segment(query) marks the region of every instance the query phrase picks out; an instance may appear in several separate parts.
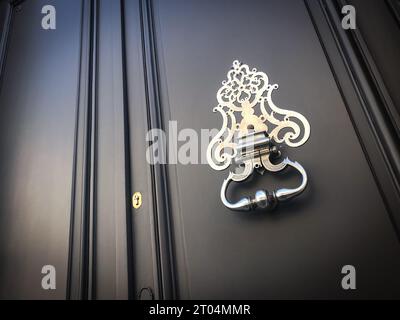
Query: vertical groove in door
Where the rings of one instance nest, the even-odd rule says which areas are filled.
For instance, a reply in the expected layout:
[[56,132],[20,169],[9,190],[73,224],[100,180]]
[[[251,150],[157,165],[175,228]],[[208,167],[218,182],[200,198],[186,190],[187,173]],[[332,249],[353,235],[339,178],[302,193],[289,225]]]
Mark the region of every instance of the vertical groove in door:
[[400,1],[398,0],[386,0],[386,4],[388,5],[391,12],[392,12],[393,16],[395,19],[399,27],[400,27]]
[[130,138],[129,113],[127,83],[127,70],[126,47],[125,1],[124,0],[120,0],[121,20],[121,26],[122,58],[123,94],[124,130],[124,141],[125,163],[125,197],[126,201],[127,233],[127,250],[128,272],[128,299],[134,299],[133,275],[132,277],[133,271],[133,249],[132,220],[132,207],[130,198],[132,193],[131,188],[131,179]]
[[74,156],[73,183],[71,201],[70,245],[67,288],[67,299],[93,299],[95,290],[95,275],[93,265],[95,261],[95,216],[96,210],[95,206],[96,150],[96,81],[97,47],[97,24],[98,10],[97,0],[91,0],[90,2],[82,1],[81,34],[81,53],[80,72],[78,82],[79,90],[76,115],[75,144]]
[[7,10],[5,19],[3,27],[3,31],[1,35],[0,42],[0,88],[2,85],[3,71],[5,63],[7,52],[7,50],[9,35],[12,22],[13,8],[10,4],[7,4]]
[[[176,288],[174,270],[174,261],[172,239],[171,237],[170,208],[168,192],[168,174],[165,165],[157,164],[153,164],[151,169],[153,196],[154,218],[155,225],[154,230],[156,242],[156,251],[158,270],[158,281],[159,285],[158,292],[160,299],[171,299],[176,298]],[[158,64],[157,57],[157,47],[154,26],[154,22],[153,5],[151,0],[140,0],[141,27],[144,77],[146,94],[146,100],[148,120],[148,129],[163,128],[163,121],[161,109],[162,105],[160,93]]]
[[[359,54],[357,57],[359,61],[363,64],[366,75],[369,77],[369,82],[372,88],[376,93],[377,98],[379,101],[379,105],[384,107],[385,115],[387,115],[387,122],[386,126],[393,126],[394,135],[399,139],[400,137],[400,115],[387,89],[386,85],[374,60],[359,28],[345,32],[341,32],[341,36],[347,35],[353,46],[357,50]],[[336,0],[336,10],[339,12],[340,8],[348,4],[348,1],[340,0]],[[326,6],[326,8],[330,14],[335,14],[334,10],[335,6]],[[371,103],[371,109],[373,104]]]
[[81,190],[81,183],[83,180],[82,172],[78,169],[78,162],[82,162],[82,157],[83,153],[79,151],[79,143],[84,138],[80,131],[81,127],[80,124],[81,114],[85,106],[81,102],[84,91],[80,86],[84,85],[88,56],[84,50],[85,45],[88,41],[87,25],[89,14],[84,2],[82,2],[81,8],[80,31],[80,59],[79,66],[78,87],[77,104],[75,114],[74,146],[71,197],[71,211],[70,226],[69,241],[68,264],[68,271],[66,291],[66,299],[80,299],[82,295],[81,276],[82,278],[81,237],[81,225],[82,215],[81,206],[75,207],[78,203],[79,190]]
[[337,18],[337,6],[333,3],[328,3],[321,0],[316,1],[304,0],[328,62],[341,94],[367,160],[383,201],[386,207],[398,238],[399,238],[400,216],[397,211],[400,204],[399,181],[396,172],[399,161],[398,148],[396,144],[396,134],[390,121],[379,107],[385,103],[381,101],[381,96],[377,93],[376,82],[370,80],[374,77],[371,70],[361,64],[366,62],[362,59],[363,53],[357,52],[368,48],[361,48],[354,45],[339,24],[341,20]]
[[87,299],[95,299],[96,285],[96,274],[94,265],[96,261],[96,204],[96,200],[97,150],[97,65],[98,21],[98,0],[93,0],[92,15],[91,40],[91,46],[90,55],[91,59],[90,70],[90,92],[89,107],[88,130],[88,136],[90,140],[87,151],[89,154],[90,159],[87,171],[89,175],[87,181],[88,185],[87,190],[88,202],[86,203],[87,207],[86,219],[87,251],[88,253],[86,257],[87,261]]
[[[369,119],[370,124],[382,153],[385,157],[387,165],[393,177],[393,181],[396,186],[398,193],[400,193],[400,152],[398,146],[398,129],[392,122],[396,123],[394,116],[399,117],[397,113],[388,112],[388,110],[394,110],[394,107],[388,107],[390,98],[387,94],[383,94],[381,88],[384,87],[383,81],[379,81],[371,68],[370,64],[366,60],[367,50],[366,46],[359,43],[355,44],[351,42],[353,39],[346,35],[345,31],[335,23],[335,17],[336,9],[334,3],[326,3],[320,2],[332,30],[336,35],[338,42],[343,51],[343,56],[351,74],[354,80],[354,85],[358,90],[365,112]],[[359,50],[359,56],[352,47],[352,43]],[[344,5],[343,1],[338,1],[337,6]],[[385,107],[385,113],[380,109],[381,105]],[[356,37],[361,38],[361,34]]]
[[[347,67],[348,71],[352,78],[353,83],[375,139],[384,160],[386,167],[390,174],[392,184],[395,188],[397,196],[400,194],[400,151],[398,146],[399,140],[397,122],[398,114],[388,110],[394,110],[383,81],[378,77],[376,68],[371,69],[372,58],[367,59],[368,51],[367,47],[359,42],[362,37],[356,29],[356,36],[354,33],[348,34],[337,24],[337,11],[344,2],[340,0],[337,0],[336,4],[320,2],[321,7],[331,28],[337,39],[337,44],[341,49],[343,58]],[[397,210],[387,206],[395,230],[398,237],[400,237],[400,215],[396,214]],[[388,204],[387,197],[392,196],[380,191],[386,205]]]

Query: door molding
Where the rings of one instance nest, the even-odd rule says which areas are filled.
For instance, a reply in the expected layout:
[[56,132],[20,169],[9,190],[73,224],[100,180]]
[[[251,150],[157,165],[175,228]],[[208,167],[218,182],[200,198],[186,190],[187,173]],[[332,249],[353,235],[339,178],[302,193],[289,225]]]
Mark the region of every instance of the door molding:
[[[159,289],[159,295],[161,299],[172,299],[176,298],[176,279],[175,274],[171,226],[170,202],[168,188],[168,173],[166,165],[158,164],[150,165],[151,173],[151,182],[153,193],[153,201],[155,229],[154,232],[156,240],[156,254],[158,267]],[[149,130],[155,128],[164,129],[164,122],[162,110],[162,98],[161,100],[157,44],[155,32],[153,5],[151,0],[139,0],[140,9],[142,44],[143,64],[148,125]]]
[[398,212],[400,205],[400,150],[399,129],[400,119],[392,100],[389,95],[384,83],[363,39],[361,34],[358,30],[344,31],[341,25],[340,7],[346,3],[340,0],[335,1],[311,0],[304,0],[323,49],[351,119],[383,200],[389,213],[398,238],[400,234],[400,216]]

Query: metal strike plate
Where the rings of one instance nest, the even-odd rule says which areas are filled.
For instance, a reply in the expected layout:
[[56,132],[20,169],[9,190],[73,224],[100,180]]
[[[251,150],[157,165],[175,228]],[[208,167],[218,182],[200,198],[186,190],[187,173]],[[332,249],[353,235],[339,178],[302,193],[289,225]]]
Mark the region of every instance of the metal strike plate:
[[[222,184],[221,193],[221,199],[225,206],[233,210],[252,210],[257,208],[268,209],[275,208],[278,203],[292,198],[303,192],[307,184],[307,175],[303,167],[297,162],[293,162],[288,158],[280,159],[281,155],[277,144],[298,147],[304,144],[310,136],[310,126],[306,118],[298,112],[279,108],[274,103],[272,99],[272,93],[278,88],[278,84],[270,84],[267,74],[254,68],[250,70],[249,66],[234,60],[233,66],[227,75],[227,80],[222,82],[222,86],[217,93],[218,104],[213,111],[219,113],[222,117],[222,126],[218,133],[211,141],[207,150],[207,161],[214,170],[224,170],[231,166],[233,168]],[[266,170],[272,172],[279,172],[288,166],[293,167],[302,175],[302,183],[296,188],[290,189],[284,188],[269,192],[265,190],[258,190],[254,197],[244,197],[237,202],[233,203],[226,198],[226,192],[231,181],[240,182],[246,180],[256,169],[260,174]]]

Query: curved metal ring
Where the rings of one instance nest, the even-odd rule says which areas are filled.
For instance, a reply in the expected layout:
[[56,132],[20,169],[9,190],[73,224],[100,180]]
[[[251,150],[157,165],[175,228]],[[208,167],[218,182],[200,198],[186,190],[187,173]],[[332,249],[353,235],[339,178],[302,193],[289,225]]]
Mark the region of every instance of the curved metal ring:
[[289,189],[287,188],[283,188],[270,192],[266,190],[258,190],[255,194],[254,198],[252,197],[245,197],[241,199],[236,203],[232,203],[226,199],[226,192],[230,183],[235,180],[232,179],[233,175],[232,172],[224,181],[221,188],[221,199],[224,205],[228,208],[235,211],[248,211],[253,210],[257,208],[266,209],[271,209],[275,208],[278,203],[291,199],[300,194],[304,191],[307,185],[308,180],[306,171],[304,169],[298,162],[294,162],[287,158],[284,158],[283,162],[299,171],[302,176],[302,180],[301,185],[296,188]]

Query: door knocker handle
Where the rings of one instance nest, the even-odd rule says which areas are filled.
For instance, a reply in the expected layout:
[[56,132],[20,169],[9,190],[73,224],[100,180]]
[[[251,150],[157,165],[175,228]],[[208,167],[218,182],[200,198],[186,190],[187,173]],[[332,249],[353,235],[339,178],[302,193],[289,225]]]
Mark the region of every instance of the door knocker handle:
[[[218,106],[214,108],[213,112],[219,112],[223,120],[222,127],[210,143],[207,150],[207,159],[210,166],[215,170],[223,170],[232,165],[234,169],[223,182],[220,195],[222,203],[228,208],[235,211],[246,211],[258,209],[274,209],[278,203],[289,200],[302,193],[306,188],[308,179],[306,171],[301,164],[286,157],[282,160],[277,162],[281,155],[278,145],[284,143],[291,147],[299,147],[307,141],[310,135],[310,126],[306,118],[298,112],[278,108],[272,100],[272,92],[279,87],[275,84],[269,84],[269,80],[266,74],[255,69],[250,70],[248,65],[234,61],[233,66],[227,75],[227,80],[222,82],[222,86],[217,93]],[[289,166],[301,173],[302,183],[296,188],[282,188],[272,191],[258,190],[253,197],[245,197],[234,203],[230,202],[227,198],[226,193],[231,182],[243,182],[256,170],[261,173],[265,171],[276,172],[281,171]],[[260,114],[256,115],[257,110]]]
[[230,173],[227,179],[224,180],[221,189],[221,199],[223,204],[228,208],[235,211],[249,211],[257,209],[257,208],[271,210],[275,208],[279,203],[290,199],[302,193],[305,189],[307,185],[307,174],[303,167],[297,162],[292,162],[289,158],[285,158],[283,163],[296,169],[302,175],[302,182],[298,187],[289,189],[287,188],[281,188],[274,191],[258,190],[253,197],[245,197],[234,203],[232,203],[227,199],[226,195],[229,185],[233,181],[234,174]]

